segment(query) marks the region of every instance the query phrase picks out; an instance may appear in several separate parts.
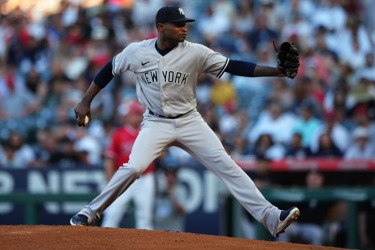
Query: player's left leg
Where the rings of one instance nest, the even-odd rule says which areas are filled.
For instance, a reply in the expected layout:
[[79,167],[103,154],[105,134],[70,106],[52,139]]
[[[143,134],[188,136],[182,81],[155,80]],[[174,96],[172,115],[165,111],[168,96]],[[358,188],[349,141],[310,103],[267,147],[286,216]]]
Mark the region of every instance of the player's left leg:
[[268,201],[264,197],[247,174],[236,164],[226,152],[222,144],[217,136],[202,119],[198,113],[196,113],[188,117],[178,120],[179,125],[178,138],[178,142],[184,145],[184,149],[194,156],[205,166],[223,181],[231,193],[254,218],[265,226],[272,235],[276,236],[284,230],[299,214],[299,209],[294,209],[283,212]]

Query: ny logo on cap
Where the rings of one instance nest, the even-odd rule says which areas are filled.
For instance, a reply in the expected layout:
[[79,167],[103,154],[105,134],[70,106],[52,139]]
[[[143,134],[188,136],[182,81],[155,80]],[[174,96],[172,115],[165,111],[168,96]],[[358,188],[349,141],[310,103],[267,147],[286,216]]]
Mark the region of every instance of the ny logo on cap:
[[183,9],[181,8],[177,9],[179,10],[180,15],[185,15]]

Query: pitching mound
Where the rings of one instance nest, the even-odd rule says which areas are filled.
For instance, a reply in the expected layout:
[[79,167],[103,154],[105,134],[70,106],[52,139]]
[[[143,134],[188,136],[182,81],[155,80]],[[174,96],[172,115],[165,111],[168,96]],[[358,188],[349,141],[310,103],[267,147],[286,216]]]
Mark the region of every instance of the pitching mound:
[[260,250],[279,250],[286,249],[290,250],[297,249],[307,249],[311,250],[328,249],[335,250],[340,248],[323,247],[308,245],[251,240],[227,237],[188,233],[146,230],[105,228],[95,227],[50,226],[40,225],[35,226],[25,225],[15,226],[0,226],[0,248],[6,250],[21,249],[55,250],[80,249],[100,250],[107,249],[125,249],[134,250],[143,249],[162,250],[175,249],[190,250],[194,249],[215,250],[229,250],[233,249]]

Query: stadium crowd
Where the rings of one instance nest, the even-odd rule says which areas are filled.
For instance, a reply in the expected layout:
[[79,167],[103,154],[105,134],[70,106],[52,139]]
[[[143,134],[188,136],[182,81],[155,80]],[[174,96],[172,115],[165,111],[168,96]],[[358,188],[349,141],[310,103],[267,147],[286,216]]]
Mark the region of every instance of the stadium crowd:
[[[120,117],[129,100],[135,98],[135,81],[133,75],[126,73],[114,79],[92,104],[93,119],[87,128],[78,128],[73,108],[91,82],[99,68],[130,43],[155,36],[154,15],[161,6],[169,4],[181,5],[187,15],[196,19],[195,23],[189,24],[190,31],[188,40],[205,44],[229,57],[252,61],[266,65],[276,66],[274,45],[286,40],[293,42],[299,47],[301,67],[296,79],[272,78],[249,78],[227,75],[219,79],[206,75],[201,75],[197,91],[199,109],[207,122],[215,131],[233,158],[247,156],[266,161],[294,158],[300,159],[315,157],[353,159],[375,159],[375,15],[375,1],[365,0],[209,0],[134,0],[131,7],[122,8],[121,1],[108,0],[102,5],[85,10],[77,1],[62,0],[58,12],[48,15],[42,15],[19,8],[9,13],[1,13],[0,21],[0,168],[40,168],[51,167],[70,168],[78,166],[101,166],[103,162],[103,153],[111,133],[120,123]],[[183,165],[188,156],[177,149],[171,150]]]

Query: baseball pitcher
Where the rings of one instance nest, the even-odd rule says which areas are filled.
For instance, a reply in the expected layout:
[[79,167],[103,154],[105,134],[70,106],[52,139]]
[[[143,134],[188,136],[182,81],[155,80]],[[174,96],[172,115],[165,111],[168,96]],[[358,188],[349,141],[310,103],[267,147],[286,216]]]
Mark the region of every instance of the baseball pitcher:
[[254,63],[229,59],[205,46],[185,40],[188,32],[187,23],[196,21],[186,17],[181,7],[163,7],[157,12],[155,20],[158,34],[157,38],[136,42],[129,45],[100,70],[90,86],[75,109],[78,126],[85,126],[85,116],[91,119],[90,105],[95,96],[115,77],[126,71],[132,71],[137,76],[136,88],[139,101],[146,107],[141,130],[135,142],[128,162],[124,162],[100,194],[80,211],[70,219],[70,224],[77,226],[86,226],[99,219],[104,210],[132,185],[141,175],[150,163],[160,155],[167,148],[173,145],[180,147],[188,152],[222,180],[233,195],[256,220],[262,223],[273,236],[277,236],[281,233],[294,221],[298,218],[300,212],[297,207],[293,207],[288,210],[281,210],[266,200],[250,178],[231,158],[226,152],[220,140],[203,119],[197,110],[196,89],[197,79],[200,73],[208,73],[220,78],[224,72],[247,77],[285,77],[294,78],[297,74],[299,65],[298,50],[294,45],[286,42],[281,45],[277,53],[278,62],[276,67],[261,66]]

